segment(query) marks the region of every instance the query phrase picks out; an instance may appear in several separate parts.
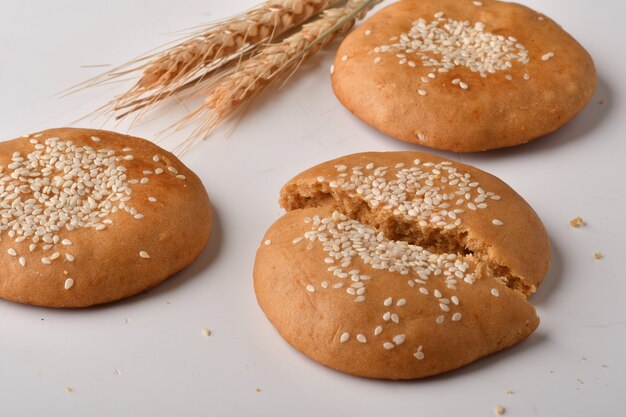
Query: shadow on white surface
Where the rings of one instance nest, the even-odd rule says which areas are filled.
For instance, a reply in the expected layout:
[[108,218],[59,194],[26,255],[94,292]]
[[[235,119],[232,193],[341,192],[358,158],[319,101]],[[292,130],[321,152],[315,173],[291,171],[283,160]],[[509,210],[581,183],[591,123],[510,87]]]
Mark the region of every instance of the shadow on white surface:
[[529,301],[534,305],[539,306],[543,306],[547,304],[550,298],[556,291],[561,284],[563,279],[564,261],[559,249],[555,244],[553,240],[550,241],[551,257],[551,261],[550,266],[542,282],[537,291]]

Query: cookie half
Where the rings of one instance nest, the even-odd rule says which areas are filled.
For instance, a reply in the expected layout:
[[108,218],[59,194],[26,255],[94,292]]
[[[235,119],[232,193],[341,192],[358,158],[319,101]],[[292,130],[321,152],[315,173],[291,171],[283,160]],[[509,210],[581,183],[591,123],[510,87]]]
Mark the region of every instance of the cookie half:
[[357,376],[387,379],[413,379],[439,374],[459,367],[520,342],[532,333],[540,322],[528,298],[542,281],[550,261],[549,242],[544,227],[535,212],[516,192],[498,178],[472,167],[424,153],[397,152],[355,154],[324,163],[302,173],[287,183],[281,191],[281,204],[288,212],[269,228],[258,250],[254,270],[254,284],[259,305],[284,339],[306,355],[326,366]]
[[146,140],[100,130],[62,128],[49,130],[0,143],[0,262],[3,272],[0,282],[0,297],[11,301],[49,307],[85,307],[119,300],[150,288],[187,266],[199,256],[209,238],[212,214],[208,196],[199,178],[170,153]]
[[461,152],[479,151],[518,145],[550,133],[567,123],[590,101],[596,86],[596,73],[592,59],[582,46],[551,19],[522,5],[492,0],[403,0],[388,6],[363,23],[346,38],[339,48],[331,77],[335,94],[345,107],[364,122],[397,139],[439,149]]

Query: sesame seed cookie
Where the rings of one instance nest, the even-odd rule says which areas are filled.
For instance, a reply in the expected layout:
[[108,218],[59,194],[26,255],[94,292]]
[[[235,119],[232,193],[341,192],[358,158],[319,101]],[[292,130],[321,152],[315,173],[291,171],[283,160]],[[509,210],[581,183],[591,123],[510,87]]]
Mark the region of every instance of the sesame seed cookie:
[[84,307],[110,302],[131,296],[152,287],[187,266],[197,258],[207,242],[210,233],[212,213],[207,193],[199,178],[173,155],[148,141],[107,131],[82,129],[60,128],[45,131],[0,143],[0,265],[3,271],[0,281],[0,297],[11,301],[42,306],[65,308]]
[[279,203],[288,211],[269,228],[258,250],[254,268],[254,284],[258,303],[283,338],[297,349],[325,366],[357,376],[386,379],[409,379],[425,377],[449,371],[520,342],[536,329],[540,321],[528,299],[542,281],[550,262],[550,249],[547,234],[538,216],[518,194],[498,178],[473,167],[428,154],[412,152],[354,154],[321,164],[298,175],[283,187]]
[[331,76],[334,92],[343,105],[361,120],[386,134],[398,139],[434,148],[459,152],[473,152],[518,145],[553,132],[574,118],[591,99],[596,87],[596,73],[592,59],[582,46],[551,19],[522,5],[491,0],[404,0],[390,5],[376,14],[347,36],[339,48]]

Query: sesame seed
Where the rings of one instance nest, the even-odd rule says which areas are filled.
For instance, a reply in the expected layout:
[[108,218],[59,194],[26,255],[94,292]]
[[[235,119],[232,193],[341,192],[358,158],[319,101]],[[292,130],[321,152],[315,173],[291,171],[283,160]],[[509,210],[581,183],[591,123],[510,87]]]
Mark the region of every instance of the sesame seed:
[[163,173],[165,171],[161,168],[156,168],[155,170],[155,174],[159,175]]
[[383,345],[384,349],[389,350],[394,348],[395,346],[395,344],[390,342],[384,342]]
[[496,415],[503,415],[505,412],[505,408],[503,406],[499,405],[495,407],[494,411]]
[[145,251],[140,251],[139,254],[141,258],[148,259],[150,258],[150,255]]
[[378,327],[377,325],[374,331],[374,335],[376,336],[381,334],[383,329],[382,326],[378,325]]
[[459,86],[463,89],[467,89],[469,88],[468,84],[465,84],[467,83],[461,81],[460,83],[459,81]]
[[473,1],[473,4],[477,6],[481,6],[484,4],[480,1]]
[[388,297],[388,298],[384,300],[384,306],[391,306],[391,305],[393,301],[391,297]]
[[364,32],[365,35],[367,36],[371,35],[372,31],[371,29],[366,29]]
[[420,89],[419,88],[418,93],[421,96],[426,96],[427,94],[428,93],[424,90]]
[[203,328],[201,331],[201,334],[206,337],[210,336],[211,335],[211,331],[207,328]]
[[509,74],[508,74],[504,76],[506,77],[505,78],[510,81],[511,80],[513,80],[513,76]]
[[504,224],[501,220],[497,219],[493,219],[492,222],[494,225],[499,226],[503,225]]
[[350,336],[351,335],[347,332],[345,332],[341,334],[340,339],[340,343],[344,343],[349,340]]
[[491,294],[496,297],[499,297],[500,295],[499,290],[496,288],[492,288],[491,290]]
[[334,74],[335,67],[336,66],[332,65],[330,67],[330,73],[331,75]]
[[62,245],[67,246],[72,245],[72,244],[71,240],[67,239],[64,239],[61,241]]
[[462,314],[458,312],[457,312],[455,313],[454,313],[452,317],[452,321],[457,321],[461,320],[462,316]]
[[174,167],[172,166],[168,166],[167,168],[169,172],[173,173],[174,174],[178,174],[178,170]]
[[366,343],[367,341],[367,337],[362,334],[358,334],[356,337],[357,341],[359,341],[361,343]]
[[341,58],[341,61],[345,61],[344,62],[348,60],[348,56],[347,55],[343,55]]
[[177,177],[176,178],[181,180],[185,180],[187,178],[184,175],[180,174],[175,176]]
[[397,301],[396,306],[398,306],[398,307],[406,305],[406,299],[402,298]]
[[50,265],[51,263],[51,261],[49,257],[43,257],[41,260],[41,262],[47,265]]
[[377,64],[381,62],[382,60],[382,58],[380,56],[376,56],[373,61],[375,65],[376,64]]
[[444,317],[445,316],[441,315],[437,317],[435,321],[436,321],[437,324],[442,324],[444,321]]
[[309,285],[306,286],[306,289],[307,291],[312,293],[316,291],[315,290],[314,286],[309,284]]
[[158,155],[154,155],[152,158],[152,160],[156,163],[160,162],[160,157]]
[[414,357],[419,360],[423,360],[425,356],[424,355],[423,351],[423,347],[424,346],[420,345],[414,354]]
[[66,256],[65,254],[66,258],[69,262],[73,262],[75,258],[74,257],[74,256],[70,254],[66,254]]
[[268,239],[264,241],[264,245],[268,246],[271,245],[272,241],[271,243],[271,240]]
[[100,142],[101,140],[100,138],[95,136],[91,136],[91,140],[95,142]]
[[553,52],[549,52],[541,56],[541,60],[543,61],[547,61],[552,58],[555,54]]
[[148,201],[151,202],[157,202],[157,199],[153,197],[148,197]]
[[526,73],[523,75],[523,79],[525,80],[529,80],[530,79],[530,75]]
[[400,345],[404,343],[406,339],[406,337],[404,334],[400,334],[393,337],[393,339],[392,339],[395,344],[396,345]]
[[26,266],[26,259],[24,257],[20,257],[18,261],[21,266],[24,267]]
[[72,278],[68,278],[65,280],[64,287],[67,290],[71,288],[74,284],[74,280]]
[[7,251],[10,256],[17,256],[17,253],[15,249],[11,248],[9,248],[8,251]]

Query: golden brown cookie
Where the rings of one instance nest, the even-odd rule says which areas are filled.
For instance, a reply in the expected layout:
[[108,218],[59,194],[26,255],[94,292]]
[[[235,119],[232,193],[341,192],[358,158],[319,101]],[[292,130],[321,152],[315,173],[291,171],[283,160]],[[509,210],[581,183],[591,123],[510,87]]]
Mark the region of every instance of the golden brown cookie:
[[434,148],[460,152],[471,152],[518,145],[550,133],[567,123],[589,103],[596,86],[596,73],[592,59],[580,44],[551,19],[522,5],[492,0],[403,0],[386,7],[353,31],[339,47],[332,73],[332,85],[338,99],[354,114],[366,123],[395,138]]
[[197,258],[207,242],[211,227],[211,207],[206,191],[198,177],[173,155],[146,140],[100,130],[62,128],[49,130],[0,143],[0,266],[3,271],[0,281],[0,297],[11,301],[49,307],[85,307],[118,300],[144,291],[184,268]]
[[255,290],[259,304],[279,333],[294,347],[323,365],[357,376],[388,379],[411,379],[434,375],[454,369],[519,342],[532,333],[540,321],[527,299],[542,281],[550,260],[549,242],[544,227],[534,211],[516,192],[499,179],[476,168],[428,154],[412,152],[354,154],[321,164],[298,175],[282,188],[280,203],[288,212],[269,228],[258,250],[254,270]]

